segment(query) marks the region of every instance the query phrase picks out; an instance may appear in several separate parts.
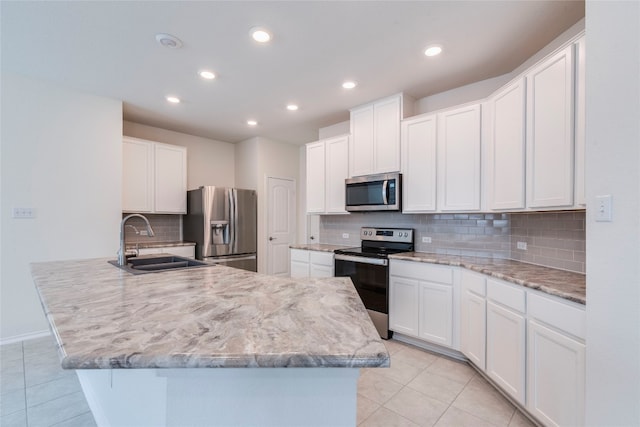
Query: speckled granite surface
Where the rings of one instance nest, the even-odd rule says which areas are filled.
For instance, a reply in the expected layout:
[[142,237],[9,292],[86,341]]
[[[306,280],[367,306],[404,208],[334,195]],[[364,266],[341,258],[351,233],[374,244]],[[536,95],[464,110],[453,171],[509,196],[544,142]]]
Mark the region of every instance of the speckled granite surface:
[[347,248],[352,246],[331,245],[327,244],[294,244],[289,246],[291,247],[289,248],[294,249],[309,250],[327,252],[334,252],[335,250]]
[[224,367],[389,367],[389,356],[349,278],[307,279],[293,279],[269,276],[223,266],[215,266],[177,271],[132,275],[108,263],[109,259],[100,259],[39,263],[31,264],[32,275],[51,329],[56,338],[63,368],[77,369],[94,368],[201,368]]
[[389,255],[389,258],[394,259],[455,266],[459,266],[513,283],[531,288],[581,304],[586,304],[586,282],[585,275],[506,259],[457,256],[418,252]]

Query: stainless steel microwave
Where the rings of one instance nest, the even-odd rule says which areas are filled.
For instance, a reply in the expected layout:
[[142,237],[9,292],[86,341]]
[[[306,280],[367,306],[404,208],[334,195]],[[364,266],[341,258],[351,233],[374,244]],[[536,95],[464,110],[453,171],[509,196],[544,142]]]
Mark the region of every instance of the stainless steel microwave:
[[345,179],[346,192],[345,190],[345,207],[346,211],[354,212],[363,211],[397,211],[401,210],[401,173],[390,173],[386,174],[369,175]]

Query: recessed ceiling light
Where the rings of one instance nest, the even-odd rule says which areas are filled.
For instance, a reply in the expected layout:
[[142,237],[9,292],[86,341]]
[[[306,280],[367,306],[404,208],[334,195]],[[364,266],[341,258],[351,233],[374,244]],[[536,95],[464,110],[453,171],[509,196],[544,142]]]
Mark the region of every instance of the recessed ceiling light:
[[342,85],[343,88],[346,89],[352,89],[356,87],[357,85],[358,84],[354,81],[345,81]]
[[175,49],[182,47],[183,44],[180,39],[170,34],[160,33],[155,36],[157,42],[164,47]]
[[210,80],[215,79],[216,75],[212,72],[207,70],[203,70],[199,72],[200,77],[201,77],[204,79]]
[[166,100],[171,103],[177,104],[181,102],[181,101],[178,97],[172,96],[166,96]]
[[299,109],[298,105],[292,104],[290,104],[286,106],[287,110],[292,111],[297,111]]
[[247,120],[247,125],[251,126],[255,126],[259,123],[255,120]]
[[268,31],[263,28],[253,27],[250,32],[252,37],[255,41],[256,41],[260,43],[265,43],[271,40],[271,35]]
[[438,55],[442,52],[442,47],[438,45],[428,46],[427,48],[424,53],[425,53],[426,56],[430,57]]

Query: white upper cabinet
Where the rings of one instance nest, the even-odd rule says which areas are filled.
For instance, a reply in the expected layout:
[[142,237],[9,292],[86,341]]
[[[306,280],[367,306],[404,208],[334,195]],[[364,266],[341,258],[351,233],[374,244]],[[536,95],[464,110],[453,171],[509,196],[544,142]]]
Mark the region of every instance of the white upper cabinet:
[[415,213],[436,211],[436,175],[437,115],[425,115],[405,120],[401,123],[401,140],[403,192],[402,204],[404,213]]
[[124,212],[137,212],[148,213],[153,212],[154,207],[153,192],[153,182],[154,172],[153,161],[154,155],[153,146],[150,142],[129,138],[123,138],[123,204],[122,208]]
[[349,176],[357,176],[378,173],[396,172],[400,170],[400,120],[412,110],[409,106],[412,100],[401,94],[399,94],[350,110],[350,120],[351,140],[349,146]]
[[187,148],[127,137],[123,137],[123,212],[130,212],[181,214],[186,214],[187,170]]
[[585,112],[585,38],[583,35],[576,43],[575,51],[576,53],[576,83],[575,106],[575,203],[577,208],[585,208],[586,204],[585,191],[585,123],[586,119]]
[[574,74],[574,46],[570,45],[534,67],[526,74],[527,84],[527,199],[529,208],[557,208],[573,206],[574,174],[574,130],[573,126]]
[[325,193],[326,213],[348,214],[345,208],[345,180],[349,175],[349,136],[345,135],[325,140],[325,163],[326,169]]
[[312,143],[306,145],[307,189],[307,213],[321,214],[325,213],[336,214],[346,214],[345,207],[345,180],[348,176],[349,154],[349,135],[343,135]]
[[487,143],[487,154],[485,176],[488,181],[489,208],[496,210],[525,209],[525,161],[526,157],[525,140],[525,120],[526,116],[525,93],[525,79],[521,78],[503,88],[489,99],[490,119],[489,137]]
[[351,110],[350,117],[350,122],[351,140],[349,152],[349,170],[350,176],[364,175],[373,173],[374,167],[374,105],[369,105],[355,110]]
[[186,203],[187,177],[187,153],[185,147],[157,143],[154,144],[155,156],[155,213],[177,213],[186,214],[187,210]]
[[307,213],[324,213],[325,209],[325,145],[324,141],[320,141],[306,145],[306,205]]
[[440,211],[474,211],[480,209],[480,194],[481,128],[480,103],[460,108],[446,111],[438,114],[437,150],[438,154],[438,205]]
[[400,126],[402,110],[401,96],[397,96],[374,104],[374,173],[398,172],[400,169]]

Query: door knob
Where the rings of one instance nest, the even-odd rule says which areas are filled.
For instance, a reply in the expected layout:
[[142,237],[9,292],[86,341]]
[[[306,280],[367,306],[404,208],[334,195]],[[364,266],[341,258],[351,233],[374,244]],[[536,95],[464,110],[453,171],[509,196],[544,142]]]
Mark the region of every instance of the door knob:
[[272,241],[276,239],[273,237],[269,237],[269,241]]

